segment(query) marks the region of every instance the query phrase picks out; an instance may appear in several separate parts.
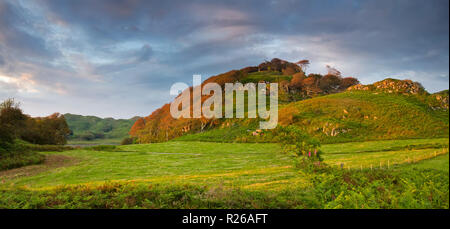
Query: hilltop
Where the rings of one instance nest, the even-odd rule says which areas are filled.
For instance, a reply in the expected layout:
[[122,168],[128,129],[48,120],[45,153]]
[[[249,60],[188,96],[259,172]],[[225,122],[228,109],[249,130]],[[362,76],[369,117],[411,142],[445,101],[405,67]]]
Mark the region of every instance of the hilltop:
[[[448,91],[434,94],[429,94],[419,83],[408,80],[387,79],[370,85],[361,85],[357,79],[350,77],[342,77],[336,69],[330,69],[327,75],[313,74],[306,75],[304,71],[305,65],[292,63],[278,59],[274,59],[254,67],[248,67],[211,77],[202,83],[215,82],[222,86],[226,83],[239,82],[243,83],[254,82],[279,82],[279,125],[295,125],[324,142],[338,142],[429,137],[445,137],[449,136],[448,125]],[[139,143],[158,142],[173,139],[230,142],[270,142],[275,141],[273,131],[258,131],[258,119],[173,119],[170,114],[170,104],[166,104],[147,117],[138,119],[131,129],[130,135],[136,138]]]

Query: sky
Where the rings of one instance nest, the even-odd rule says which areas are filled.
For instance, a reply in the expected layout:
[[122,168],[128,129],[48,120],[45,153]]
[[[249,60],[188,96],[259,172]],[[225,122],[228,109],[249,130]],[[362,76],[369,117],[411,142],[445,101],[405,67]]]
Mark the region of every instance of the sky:
[[0,101],[11,97],[19,101],[24,112],[33,116],[46,116],[56,112],[119,118],[130,118],[134,116],[145,116],[174,98],[169,93],[170,86],[178,81],[192,84],[192,75],[199,74],[205,79],[211,76],[247,66],[255,66],[266,60],[278,58],[293,62],[306,58],[312,62],[306,73],[326,73],[326,64],[335,67],[345,76],[357,77],[364,85],[388,78],[409,79],[420,82],[429,92],[435,92],[449,88],[449,0],[330,0],[266,1],[258,0],[204,1],[92,0],[0,0]]

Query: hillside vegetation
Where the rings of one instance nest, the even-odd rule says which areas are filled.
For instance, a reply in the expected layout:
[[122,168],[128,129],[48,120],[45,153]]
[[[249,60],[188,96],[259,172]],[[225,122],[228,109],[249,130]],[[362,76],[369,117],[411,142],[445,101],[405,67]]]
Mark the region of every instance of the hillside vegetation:
[[[279,125],[295,125],[309,134],[317,138],[323,143],[328,143],[390,139],[424,138],[435,137],[449,137],[449,110],[445,106],[435,105],[434,95],[422,94],[402,94],[368,90],[350,90],[345,92],[308,99],[283,105],[279,109]],[[258,120],[245,119],[245,120],[232,119],[225,120],[223,125],[201,132],[182,136],[177,140],[194,141],[243,142],[276,142],[276,130],[270,130],[254,135],[258,127]]]
[[422,100],[421,96],[416,96],[369,92],[365,91],[348,91],[348,92],[336,94],[290,104],[280,110],[280,124],[285,125],[295,125],[325,142],[362,141],[382,139],[395,139],[433,137],[448,137],[449,133],[449,114],[448,109],[443,109],[435,110]]
[[101,118],[93,116],[86,116],[71,114],[63,114],[66,120],[71,131],[71,133],[69,136],[69,140],[73,141],[76,140],[82,140],[89,141],[99,139],[120,139],[128,137],[128,132],[136,120],[138,118],[126,119]]
[[[336,69],[330,69],[327,75],[312,74],[306,75],[303,70],[305,65],[291,63],[278,59],[274,59],[270,62],[265,62],[256,67],[249,67],[214,76],[204,81],[202,85],[211,82],[215,82],[222,86],[226,83],[239,82],[243,83],[274,82],[279,83],[279,124],[283,126],[294,125],[325,143],[387,139],[423,138],[436,137],[448,137],[449,131],[448,90],[430,95],[419,83],[408,80],[387,79],[370,85],[360,85],[357,79],[350,77],[343,78]],[[170,114],[170,104],[166,104],[147,117],[138,119],[131,128],[130,135],[137,139],[138,143],[160,142],[175,138],[179,140],[196,141],[242,142],[277,142],[276,131],[259,131],[259,119],[193,119],[185,118],[173,119]],[[203,96],[202,101],[209,97]]]
[[[248,67],[238,70],[234,70],[211,77],[204,81],[201,86],[211,82],[219,84],[223,89],[225,84],[238,82],[245,83],[256,83],[261,82],[265,83],[274,82],[279,83],[278,91],[279,95],[279,103],[284,104],[310,98],[344,91],[349,87],[357,84],[359,81],[351,77],[342,78],[339,72],[335,71],[331,71],[326,75],[312,74],[306,75],[303,69],[305,66],[305,60],[295,64],[276,58],[269,62],[265,62],[253,67]],[[166,104],[153,112],[150,116],[138,119],[134,124],[130,131],[130,135],[136,138],[139,143],[159,142],[169,140],[187,134],[201,132],[208,129],[216,128],[224,124],[225,119],[208,119],[204,118],[198,119],[183,118],[175,119],[170,116],[170,104]],[[201,97],[202,102],[209,98],[209,94]],[[186,90],[192,91],[192,87]],[[191,111],[193,106],[190,106]]]

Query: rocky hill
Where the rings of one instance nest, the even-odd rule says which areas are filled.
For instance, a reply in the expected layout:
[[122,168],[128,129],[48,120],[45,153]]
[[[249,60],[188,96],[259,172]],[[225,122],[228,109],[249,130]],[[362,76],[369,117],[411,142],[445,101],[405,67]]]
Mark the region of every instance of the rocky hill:
[[[226,83],[273,82],[279,83],[279,125],[296,125],[325,142],[343,142],[353,140],[366,140],[448,136],[448,91],[430,95],[419,83],[408,80],[387,79],[370,85],[361,85],[357,79],[350,77],[342,77],[338,71],[330,72],[326,75],[314,74],[306,75],[303,70],[304,65],[291,63],[280,59],[274,59],[269,62],[265,62],[257,66],[234,70],[207,79],[202,83],[215,82],[222,86]],[[170,104],[166,104],[147,117],[138,119],[130,130],[130,135],[142,143],[166,141],[175,138],[182,140],[261,142],[267,142],[274,141],[271,131],[264,131],[258,130],[258,119],[191,119],[185,118],[175,119],[170,116]],[[204,96],[202,101],[208,97]]]
[[[246,67],[239,70],[233,70],[225,73],[210,77],[202,83],[202,86],[210,82],[218,83],[223,88],[225,83],[241,82],[242,83],[275,82],[279,83],[279,100],[280,104],[293,102],[317,96],[340,92],[344,91],[349,87],[358,83],[357,79],[351,78],[343,78],[339,75],[328,74],[324,76],[317,74],[312,74],[306,75],[302,69],[305,65],[304,61],[296,64],[276,58],[270,61],[267,61],[256,66]],[[132,137],[136,138],[138,142],[144,143],[165,141],[189,133],[199,132],[219,126],[223,125],[225,120],[221,119],[188,119],[184,118],[176,119],[172,118],[170,114],[170,104],[166,104],[148,116],[137,120],[132,127],[129,133]],[[207,96],[202,96],[202,102],[209,97]],[[189,90],[192,90],[192,86]]]
[[[444,108],[446,106],[433,107],[439,103],[432,105],[428,102],[436,100],[434,95],[407,95],[377,91],[355,90],[350,90],[343,92],[304,100],[283,105],[279,110],[279,124],[284,126],[289,125],[294,125],[318,139],[323,143],[331,143],[357,141],[418,138],[449,137],[449,110]],[[258,121],[253,119],[227,119],[218,127],[194,134],[188,134],[178,138],[176,140],[195,141],[240,142],[277,142],[276,130],[258,130]]]

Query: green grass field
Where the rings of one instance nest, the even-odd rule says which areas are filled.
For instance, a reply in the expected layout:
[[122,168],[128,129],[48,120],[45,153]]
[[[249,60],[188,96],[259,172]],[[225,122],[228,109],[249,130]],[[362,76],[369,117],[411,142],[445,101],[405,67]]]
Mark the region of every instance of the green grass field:
[[[213,184],[217,182],[219,177],[222,182],[240,186],[255,185],[264,182],[277,181],[281,178],[295,178],[295,171],[292,167],[292,159],[288,156],[281,153],[278,144],[260,144],[189,142],[170,141],[165,143],[119,146],[116,151],[107,151],[75,150],[63,152],[44,152],[48,155],[63,155],[79,159],[79,163],[75,166],[67,167],[30,177],[26,177],[5,181],[6,185],[14,184],[16,186],[40,187],[94,182],[135,180],[140,181],[158,181],[165,182],[170,178],[170,182],[203,182]],[[419,139],[417,140],[399,140],[356,143],[331,144],[323,146],[325,162],[332,166],[342,162],[345,168],[350,165],[357,170],[362,164],[364,168],[369,168],[371,163],[376,169],[381,161],[385,168],[389,159],[393,164],[408,164],[407,158],[414,159],[418,161],[435,157],[448,152],[448,139]]]
[[72,146],[82,146],[101,145],[118,145],[121,143],[122,139],[118,138],[109,138],[107,139],[103,139],[85,140],[78,140],[74,139],[72,140],[68,140],[67,145]]
[[[99,206],[87,200],[81,202],[71,199],[84,193],[95,193],[104,189],[120,195],[146,195],[150,192],[160,197],[153,199],[152,205],[146,205],[139,201],[132,206],[124,202],[118,203],[112,197],[104,196],[106,202],[112,201],[111,206],[116,207],[194,208],[251,207],[245,204],[255,204],[254,208],[384,208],[448,208],[448,138],[435,139],[395,140],[323,145],[325,163],[333,167],[332,172],[318,173],[299,170],[293,167],[292,158],[280,152],[280,145],[264,143],[218,143],[175,141],[163,143],[120,146],[99,151],[82,149],[60,152],[44,152],[49,157],[64,157],[65,162],[59,166],[35,165],[25,173],[23,168],[0,173],[0,207],[41,208],[52,207],[71,207],[104,208],[106,203],[98,200]],[[163,201],[172,201],[171,197],[159,195],[172,195],[173,190],[185,192],[198,202],[177,202],[172,204]],[[358,205],[346,198],[366,198],[380,196],[388,198],[387,202]],[[67,198],[60,203],[40,203],[37,198],[35,205],[28,205],[20,198],[43,197],[50,198]],[[422,192],[435,192],[437,200],[418,196]],[[412,185],[418,191],[411,191],[410,196],[404,196],[401,190]],[[355,193],[344,193],[342,185],[352,184]],[[249,201],[242,205],[237,204],[244,196]],[[201,196],[212,191],[211,199]],[[413,198],[409,201],[401,202],[401,198]],[[344,169],[339,169],[340,162],[345,164]],[[376,191],[380,188],[385,189],[388,193]],[[353,197],[348,195],[363,195],[366,197]],[[375,192],[365,196],[364,191]],[[391,163],[389,169],[386,164],[388,159]],[[346,179],[356,180],[346,184]],[[409,162],[406,158],[416,158]],[[327,190],[323,185],[331,185]],[[271,195],[275,200],[267,200]],[[340,178],[344,181],[335,184]],[[340,193],[344,199],[337,198]],[[398,178],[400,183],[393,183]],[[235,193],[241,193],[239,198]]]

